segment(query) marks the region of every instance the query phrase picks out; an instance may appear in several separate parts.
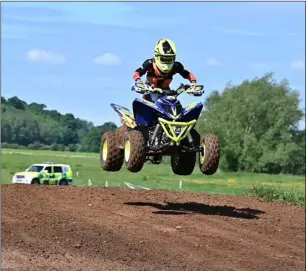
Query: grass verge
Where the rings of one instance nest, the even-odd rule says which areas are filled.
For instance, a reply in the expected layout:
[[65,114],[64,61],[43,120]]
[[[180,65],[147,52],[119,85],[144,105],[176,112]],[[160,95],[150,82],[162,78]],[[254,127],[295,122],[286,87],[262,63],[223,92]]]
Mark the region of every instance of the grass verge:
[[258,185],[251,187],[253,188],[249,190],[247,194],[261,199],[267,202],[280,202],[284,204],[301,206],[305,207],[305,193],[304,193],[300,191],[292,190],[294,191],[286,191],[278,187],[268,186]]
[[[298,197],[304,199],[305,191],[305,176],[296,176],[280,174],[279,175],[261,174],[242,172],[219,172],[211,176],[202,175],[197,165],[193,173],[189,176],[178,176],[173,173],[169,164],[152,165],[148,162],[141,171],[136,174],[127,171],[124,165],[119,172],[106,172],[101,169],[99,161],[99,154],[95,153],[86,153],[51,151],[42,151],[10,149],[1,149],[1,184],[11,183],[12,177],[16,172],[23,171],[33,163],[39,163],[45,161],[53,161],[59,163],[66,163],[70,164],[74,173],[74,185],[79,186],[88,186],[89,180],[90,179],[94,187],[108,186],[126,188],[125,182],[153,189],[162,190],[194,192],[203,192],[213,194],[222,194],[239,195],[244,194],[251,190],[254,193],[260,194],[260,189],[254,189],[253,187],[263,186],[266,187],[278,187],[283,193],[282,199],[292,197],[291,203],[298,196],[292,196],[291,194],[302,195]],[[298,191],[293,194],[292,191]]]

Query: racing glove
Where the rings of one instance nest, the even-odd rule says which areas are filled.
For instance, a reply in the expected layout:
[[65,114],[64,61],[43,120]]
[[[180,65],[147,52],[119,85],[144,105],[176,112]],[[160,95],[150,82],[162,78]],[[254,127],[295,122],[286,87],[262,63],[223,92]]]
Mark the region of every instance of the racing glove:
[[[145,91],[141,86],[137,88],[136,87],[135,91],[140,94],[144,94],[145,92]],[[141,79],[139,78],[135,80],[135,83],[137,83],[141,85],[143,85],[143,87],[144,87],[143,83]]]
[[188,91],[187,90],[188,94],[190,94],[196,96],[201,96],[204,92],[204,87],[198,86],[197,88],[197,84],[196,81],[192,81],[192,82]]
[[154,93],[158,93],[162,94],[163,93],[163,89],[159,88],[152,88],[151,92]]

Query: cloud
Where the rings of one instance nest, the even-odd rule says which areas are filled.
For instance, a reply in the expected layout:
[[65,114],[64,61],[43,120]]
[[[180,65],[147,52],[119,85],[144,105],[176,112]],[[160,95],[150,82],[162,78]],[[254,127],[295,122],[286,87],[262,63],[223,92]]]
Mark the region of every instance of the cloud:
[[260,33],[247,30],[237,29],[228,29],[218,28],[214,28],[213,30],[224,33],[229,34],[233,34],[247,36],[259,36],[262,34]]
[[119,57],[114,54],[110,53],[105,53],[105,54],[98,56],[93,59],[93,62],[98,65],[120,65],[121,63],[121,61]]
[[305,69],[305,61],[299,60],[295,61],[293,61],[290,66],[292,68],[290,69],[304,71]]
[[214,58],[209,58],[206,60],[206,64],[207,66],[216,67],[220,67],[225,65],[219,62],[219,61]]
[[133,26],[139,19],[132,15],[134,13],[138,14],[137,8],[129,3],[122,3],[118,2],[114,3],[108,2],[94,2],[90,5],[84,2],[71,3],[65,2],[38,2],[26,3],[27,5],[20,3],[11,3],[4,5],[3,18],[4,22],[15,25],[24,25],[30,28],[34,25],[39,26],[45,30],[47,26],[51,28],[53,23],[69,24],[73,23],[117,26],[121,27],[144,28],[141,26]]
[[58,53],[38,49],[35,49],[28,51],[26,55],[26,59],[31,62],[39,62],[47,64],[56,65],[63,64],[66,62],[66,58],[65,55]]
[[[1,23],[4,24],[27,27],[29,31],[35,26],[46,35],[50,33],[57,24],[61,24],[60,29],[57,29],[57,35],[72,25],[74,27],[81,27],[89,24],[95,27],[100,26],[110,26],[122,28],[137,29],[161,29],[170,28],[177,25],[182,24],[182,22],[173,18],[165,17],[156,17],[140,12],[143,8],[133,3],[115,2],[94,2],[89,5],[84,2],[68,3],[70,2],[38,2],[24,3],[20,2],[16,3],[4,3]],[[31,35],[36,33],[36,31],[32,31]]]

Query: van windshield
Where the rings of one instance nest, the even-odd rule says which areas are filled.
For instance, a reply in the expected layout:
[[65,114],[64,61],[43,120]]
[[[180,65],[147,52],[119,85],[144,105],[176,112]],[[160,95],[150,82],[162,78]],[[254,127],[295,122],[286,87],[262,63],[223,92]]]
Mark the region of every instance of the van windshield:
[[29,172],[38,172],[42,171],[43,167],[44,166],[37,165],[33,165],[28,169],[26,170]]

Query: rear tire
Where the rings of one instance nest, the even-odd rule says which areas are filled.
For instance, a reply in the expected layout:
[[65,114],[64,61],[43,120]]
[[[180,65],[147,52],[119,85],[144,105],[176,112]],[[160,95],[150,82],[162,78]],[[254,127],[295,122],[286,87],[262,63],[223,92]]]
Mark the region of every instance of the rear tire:
[[207,134],[202,137],[202,141],[201,141],[204,152],[204,155],[200,153],[199,156],[199,166],[202,173],[206,175],[213,175],[217,170],[219,165],[220,155],[220,142],[219,137],[213,134]]
[[195,166],[196,160],[196,153],[183,153],[181,152],[176,155],[172,155],[171,158],[171,165],[173,173],[174,173],[177,175],[188,175],[192,174],[193,171]]
[[115,132],[105,132],[101,139],[100,152],[100,164],[103,170],[108,171],[112,171],[112,172],[120,170],[123,164],[123,152],[117,145],[117,137]]
[[63,179],[59,181],[59,185],[66,185],[67,186],[68,185],[68,181],[65,179]]
[[124,157],[127,170],[134,173],[138,172],[142,169],[145,162],[146,152],[146,142],[143,134],[139,131],[135,130],[130,130],[132,131],[127,132],[125,138],[124,153]]
[[[183,175],[181,176],[191,175],[194,169],[196,162],[196,152],[191,152],[185,153],[181,152],[179,153],[171,156],[171,165],[173,173],[177,175]],[[190,133],[192,137],[194,146],[199,146],[200,144],[200,136],[196,130],[192,129]],[[184,144],[186,141],[188,145],[190,144],[187,139],[184,139]]]

